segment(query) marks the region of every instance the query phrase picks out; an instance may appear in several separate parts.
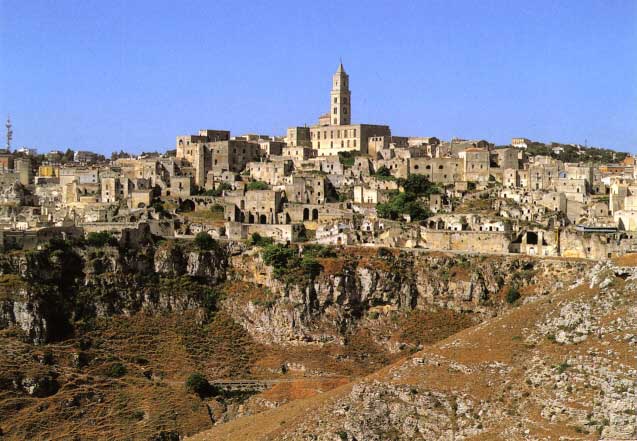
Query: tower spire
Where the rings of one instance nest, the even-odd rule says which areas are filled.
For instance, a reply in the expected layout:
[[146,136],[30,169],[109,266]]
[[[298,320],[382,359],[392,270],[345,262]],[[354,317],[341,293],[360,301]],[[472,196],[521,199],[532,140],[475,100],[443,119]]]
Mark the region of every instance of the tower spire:
[[10,119],[10,115],[8,115],[7,120],[5,126],[7,130],[6,133],[6,149],[10,151],[11,143],[11,142],[13,138],[13,134],[12,125]]
[[330,119],[332,125],[349,125],[351,122],[351,104],[350,100],[351,96],[349,88],[349,77],[344,68],[341,61],[336,72],[333,76],[333,80],[332,89],[330,95]]

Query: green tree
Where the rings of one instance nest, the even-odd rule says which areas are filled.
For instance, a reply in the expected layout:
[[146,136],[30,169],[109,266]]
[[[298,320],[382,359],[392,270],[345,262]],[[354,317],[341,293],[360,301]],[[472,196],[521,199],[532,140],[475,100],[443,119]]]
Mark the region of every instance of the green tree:
[[248,245],[255,246],[264,246],[271,245],[273,244],[273,240],[271,238],[267,237],[262,237],[259,233],[255,232],[251,236],[248,240]]
[[250,181],[247,186],[247,190],[268,190],[270,186],[266,183],[262,181]]
[[409,194],[417,196],[426,196],[440,192],[437,186],[431,182],[429,180],[425,175],[416,174],[412,174],[406,179],[399,179],[398,184],[403,187],[404,191]]
[[266,264],[274,267],[275,271],[286,268],[289,262],[295,258],[295,251],[288,247],[280,244],[273,244],[265,247],[262,253],[262,258]]
[[63,164],[70,162],[73,162],[75,153],[73,150],[69,149],[67,149],[65,153],[63,155],[60,161]]
[[509,288],[509,289],[506,296],[506,299],[509,304],[513,304],[521,297],[517,287],[513,286]]
[[125,375],[127,371],[124,365],[120,363],[116,362],[116,363],[111,364],[108,369],[107,374],[110,377],[115,378],[119,378]]
[[224,191],[228,191],[232,190],[232,186],[228,183],[224,182],[222,182],[214,189],[210,189],[202,192],[201,194],[205,196],[209,196],[218,197],[222,196]]
[[102,247],[106,245],[115,245],[117,242],[114,236],[110,232],[104,231],[98,232],[91,232],[87,235],[86,242],[89,246]]
[[194,243],[197,248],[201,250],[211,250],[215,249],[218,245],[216,240],[211,237],[208,233],[204,232],[200,232],[195,236]]
[[422,204],[413,193],[403,192],[393,194],[387,203],[382,203],[377,205],[377,213],[379,217],[394,220],[398,219],[403,214],[408,214],[412,221],[419,221],[424,220],[431,216],[431,212],[425,207]]
[[383,165],[376,170],[375,175],[375,176],[380,177],[388,177],[392,176],[390,171],[387,167]]
[[216,390],[201,373],[192,373],[187,379],[185,383],[186,391],[197,394],[201,398],[215,394],[217,392]]
[[321,264],[315,259],[311,257],[305,256],[301,261],[301,267],[307,276],[312,279],[319,275],[323,268]]

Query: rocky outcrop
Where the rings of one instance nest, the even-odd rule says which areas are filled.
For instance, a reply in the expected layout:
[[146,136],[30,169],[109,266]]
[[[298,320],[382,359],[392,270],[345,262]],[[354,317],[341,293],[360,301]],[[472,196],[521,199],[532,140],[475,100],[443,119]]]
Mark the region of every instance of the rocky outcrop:
[[619,267],[608,261],[586,268],[574,282],[560,292],[525,303],[458,333],[345,388],[296,406],[282,407],[253,419],[254,426],[247,420],[230,423],[192,437],[196,441],[217,440],[220,433],[232,433],[235,438],[243,439],[257,427],[261,429],[258,440],[368,440],[557,439],[635,440],[637,436],[635,409],[637,398],[635,359],[637,340],[637,268]]
[[18,252],[0,257],[0,329],[14,326],[21,329],[28,340],[38,344],[63,338],[73,332],[72,323],[82,320],[119,314],[130,315],[140,311],[151,313],[212,308],[210,287],[221,283],[226,279],[227,259],[225,250],[220,247],[205,251],[195,249],[189,244],[182,245],[168,242],[133,250],[110,246],[98,248],[88,247],[73,247],[63,244],[56,244],[44,250],[26,253]]
[[[255,338],[272,343],[340,341],[343,337],[343,333],[372,310],[385,311],[423,309],[434,306],[474,314],[479,320],[489,317],[508,307],[505,291],[510,288],[529,291],[523,300],[528,301],[562,288],[589,264],[585,262],[569,262],[557,260],[536,260],[520,257],[485,258],[405,252],[398,255],[368,256],[358,258],[352,254],[336,271],[324,270],[315,278],[298,277],[286,280],[277,279],[271,268],[264,264],[258,253],[232,258],[233,279],[268,288],[269,301],[229,297],[223,304],[232,314]],[[333,263],[326,259],[322,262],[327,266]],[[560,281],[554,279],[559,273]]]
[[[510,257],[487,258],[424,253],[416,251],[395,254],[373,250],[345,253],[339,257],[318,259],[322,270],[316,274],[295,273],[293,277],[281,277],[262,261],[259,248],[229,256],[228,250],[218,246],[203,252],[190,244],[166,241],[133,249],[110,246],[99,248],[56,245],[44,250],[30,253],[14,253],[0,258],[0,273],[17,283],[4,285],[6,294],[0,298],[0,327],[16,326],[22,329],[30,340],[39,343],[58,339],[70,334],[74,321],[120,314],[131,315],[141,311],[153,314],[165,311],[205,310],[216,307],[214,287],[229,279],[257,287],[260,298],[241,297],[230,291],[222,305],[256,340],[268,343],[343,342],[348,332],[371,315],[387,316],[393,312],[436,307],[470,314],[480,321],[508,307],[505,297],[507,289],[525,290],[524,302],[560,288],[589,263]],[[560,282],[554,283],[558,273]]]

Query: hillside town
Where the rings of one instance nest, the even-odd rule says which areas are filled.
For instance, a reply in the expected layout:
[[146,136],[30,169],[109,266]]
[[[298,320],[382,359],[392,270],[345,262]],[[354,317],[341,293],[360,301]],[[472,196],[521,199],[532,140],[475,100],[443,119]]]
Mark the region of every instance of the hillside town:
[[107,231],[120,236],[142,228],[157,236],[188,238],[207,231],[214,239],[236,241],[266,237],[278,242],[390,247],[474,253],[572,257],[602,259],[637,251],[637,170],[634,156],[575,144],[542,143],[521,137],[512,138],[510,145],[497,145],[485,139],[440,139],[434,136],[396,136],[388,125],[354,123],[349,77],[341,63],[332,77],[328,111],[320,116],[315,125],[291,126],[283,136],[256,134],[232,135],[229,130],[203,129],[197,133],[176,136],[175,150],[134,156],[121,151],[108,158],[89,151],[54,151],[40,155],[32,148],[11,149],[13,127],[7,119],[6,149],[0,150],[0,249],[35,249],[45,240]]

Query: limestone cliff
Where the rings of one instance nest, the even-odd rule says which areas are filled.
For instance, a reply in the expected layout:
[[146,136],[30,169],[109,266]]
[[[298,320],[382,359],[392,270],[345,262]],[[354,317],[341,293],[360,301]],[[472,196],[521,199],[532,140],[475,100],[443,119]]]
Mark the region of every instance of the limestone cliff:
[[637,268],[601,261],[571,285],[556,293],[519,306],[453,336],[351,385],[301,403],[294,403],[254,416],[234,421],[194,437],[193,441],[228,439],[263,440],[487,440],[633,440],[637,438],[635,369],[637,322]]
[[34,344],[58,340],[73,334],[75,322],[119,314],[128,315],[141,311],[150,313],[212,308],[209,287],[220,284],[226,279],[227,259],[225,250],[220,247],[213,250],[201,251],[189,246],[180,246],[170,241],[156,246],[149,246],[131,250],[113,246],[97,248],[54,244],[42,250],[27,253],[16,252],[0,257],[0,329],[17,325]]
[[272,267],[266,266],[257,251],[231,258],[231,279],[260,286],[265,294],[256,298],[229,296],[223,306],[231,311],[234,318],[254,336],[263,341],[276,343],[343,341],[345,331],[358,323],[370,325],[369,320],[382,319],[393,312],[438,307],[472,315],[477,322],[494,315],[508,307],[505,294],[511,289],[525,294],[523,301],[528,301],[567,286],[589,264],[583,261],[537,260],[521,257],[507,257],[489,258],[478,256],[469,257],[415,252],[390,253],[376,250],[350,249],[346,255],[333,258],[319,259],[323,269],[316,277],[276,278]]

